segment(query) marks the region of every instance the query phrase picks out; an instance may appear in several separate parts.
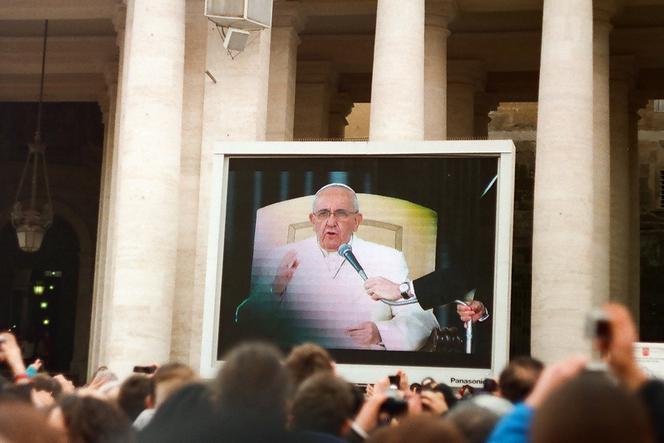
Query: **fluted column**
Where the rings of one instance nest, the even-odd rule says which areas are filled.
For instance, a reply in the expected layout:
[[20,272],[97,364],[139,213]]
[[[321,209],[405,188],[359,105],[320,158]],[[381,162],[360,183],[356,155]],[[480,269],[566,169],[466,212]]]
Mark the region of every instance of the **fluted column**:
[[427,0],[426,4],[425,27],[425,55],[424,78],[424,140],[445,140],[447,135],[447,40],[450,33],[447,27],[449,20],[453,14],[452,3],[445,0]]
[[337,82],[337,76],[330,62],[320,61],[307,61],[298,63],[297,88],[295,99],[295,112],[294,135],[295,139],[324,139],[328,137],[329,131],[329,115],[332,96],[336,94]]
[[411,0],[404,2],[389,0],[378,0],[373,61],[370,126],[370,140],[376,141],[393,140],[422,140],[424,136],[424,37],[425,0]]
[[544,0],[538,115],[534,211],[531,351],[534,356],[549,362],[558,360],[574,352],[589,352],[588,344],[579,338],[583,331],[585,316],[592,304],[593,280],[593,100],[593,28],[591,0]]
[[271,44],[268,97],[267,132],[267,140],[284,141],[293,139],[297,62],[297,52],[300,41],[298,34],[304,25],[304,19],[297,4],[282,2],[276,2],[274,6],[274,13],[271,34]]
[[144,361],[164,362],[170,357],[172,306],[174,293],[178,219],[178,193],[180,156],[184,50],[185,0],[164,0],[156,10],[149,0],[129,0],[127,8],[127,28],[124,45],[124,74],[121,80],[122,95],[118,144],[117,188],[114,242],[114,262],[110,277],[113,285],[111,296],[112,321],[106,343],[110,368],[121,374],[129,373],[138,355]]
[[611,57],[611,76],[610,80],[611,98],[610,128],[611,136],[611,188],[610,192],[611,212],[611,244],[610,257],[611,271],[610,276],[611,300],[623,303],[628,303],[630,297],[631,247],[630,227],[631,219],[630,160],[631,145],[630,140],[630,90],[633,85],[633,58],[628,56]]
[[597,305],[609,301],[610,273],[610,197],[611,193],[610,182],[610,168],[609,85],[609,35],[612,28],[610,21],[613,10],[608,1],[597,1],[593,13],[593,100],[594,104],[593,135],[594,225],[593,235],[594,245],[594,263],[593,304]]
[[447,137],[451,139],[458,138],[473,138],[475,131],[474,119],[475,111],[475,96],[476,92],[484,88],[485,78],[485,73],[481,62],[476,60],[449,60],[448,65],[447,106]]

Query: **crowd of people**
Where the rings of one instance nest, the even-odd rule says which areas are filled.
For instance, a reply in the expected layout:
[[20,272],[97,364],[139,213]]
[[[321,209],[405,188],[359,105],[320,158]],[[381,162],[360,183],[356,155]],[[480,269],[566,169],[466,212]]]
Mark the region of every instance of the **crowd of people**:
[[366,386],[356,386],[340,377],[328,352],[315,344],[297,345],[287,357],[269,343],[244,343],[225,356],[225,362],[214,380],[202,380],[193,369],[181,363],[168,363],[155,368],[154,374],[135,373],[123,381],[102,366],[85,386],[76,387],[62,375],[50,375],[42,368],[25,366],[15,337],[10,333],[0,333],[0,357],[14,378],[0,380],[0,442],[75,442],[292,442],[296,443],[373,442],[566,442],[664,442],[664,383],[648,377],[637,364],[632,352],[637,330],[626,309],[618,305],[604,306],[611,330],[603,349],[606,370],[590,369],[587,358],[575,356],[548,366],[528,356],[512,359],[496,380],[486,379],[482,388],[452,387],[429,378],[411,383],[403,371]]

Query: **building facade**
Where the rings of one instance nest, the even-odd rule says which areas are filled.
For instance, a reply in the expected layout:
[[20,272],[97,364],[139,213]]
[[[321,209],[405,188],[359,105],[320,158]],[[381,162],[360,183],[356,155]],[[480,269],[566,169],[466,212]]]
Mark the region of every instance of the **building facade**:
[[[227,52],[223,47],[222,30],[204,17],[204,0],[73,0],[7,0],[0,5],[0,101],[2,105],[1,226],[7,238],[11,235],[8,219],[23,160],[20,148],[30,141],[41,66],[43,19],[50,20],[46,62],[44,143],[60,146],[47,149],[56,213],[76,243],[75,287],[69,310],[71,353],[71,371],[80,374],[103,363],[123,373],[140,359],[159,362],[174,359],[197,365],[200,354],[202,308],[206,261],[212,153],[215,143],[239,141],[368,139],[374,141],[402,141],[499,138],[515,139],[517,154],[512,325],[514,353],[528,352],[549,362],[586,348],[577,338],[590,307],[611,300],[625,302],[640,320],[645,338],[664,341],[664,331],[655,327],[663,286],[658,270],[663,269],[662,192],[664,145],[664,51],[664,2],[660,0],[304,0],[275,0],[271,29],[252,32],[242,53]],[[20,305],[34,281],[35,260],[10,251],[17,248],[8,239],[2,246],[7,262],[1,296]]]

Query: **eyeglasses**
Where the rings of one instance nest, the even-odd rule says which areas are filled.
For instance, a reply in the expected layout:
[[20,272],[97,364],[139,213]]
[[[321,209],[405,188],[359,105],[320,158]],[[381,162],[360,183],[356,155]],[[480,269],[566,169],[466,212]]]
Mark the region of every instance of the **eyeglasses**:
[[359,211],[349,211],[342,209],[338,209],[333,212],[328,209],[322,209],[314,213],[314,214],[319,221],[323,221],[328,219],[332,215],[334,215],[335,219],[340,220],[344,220],[348,219],[350,215],[357,214]]

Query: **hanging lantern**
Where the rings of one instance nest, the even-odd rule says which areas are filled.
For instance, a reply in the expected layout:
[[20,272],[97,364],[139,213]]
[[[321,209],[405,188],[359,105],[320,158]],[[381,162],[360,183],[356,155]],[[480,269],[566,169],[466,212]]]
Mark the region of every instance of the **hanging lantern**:
[[[44,153],[45,147],[41,140],[41,131],[42,109],[48,23],[46,19],[44,31],[41,78],[37,125],[33,143],[29,144],[29,152],[21,176],[11,215],[12,224],[16,230],[19,245],[20,249],[26,252],[34,252],[40,249],[46,231],[53,222],[53,213],[48,178]],[[23,198],[23,185],[28,174],[30,174],[30,180],[29,197]],[[40,189],[40,182],[43,182],[43,190]]]

